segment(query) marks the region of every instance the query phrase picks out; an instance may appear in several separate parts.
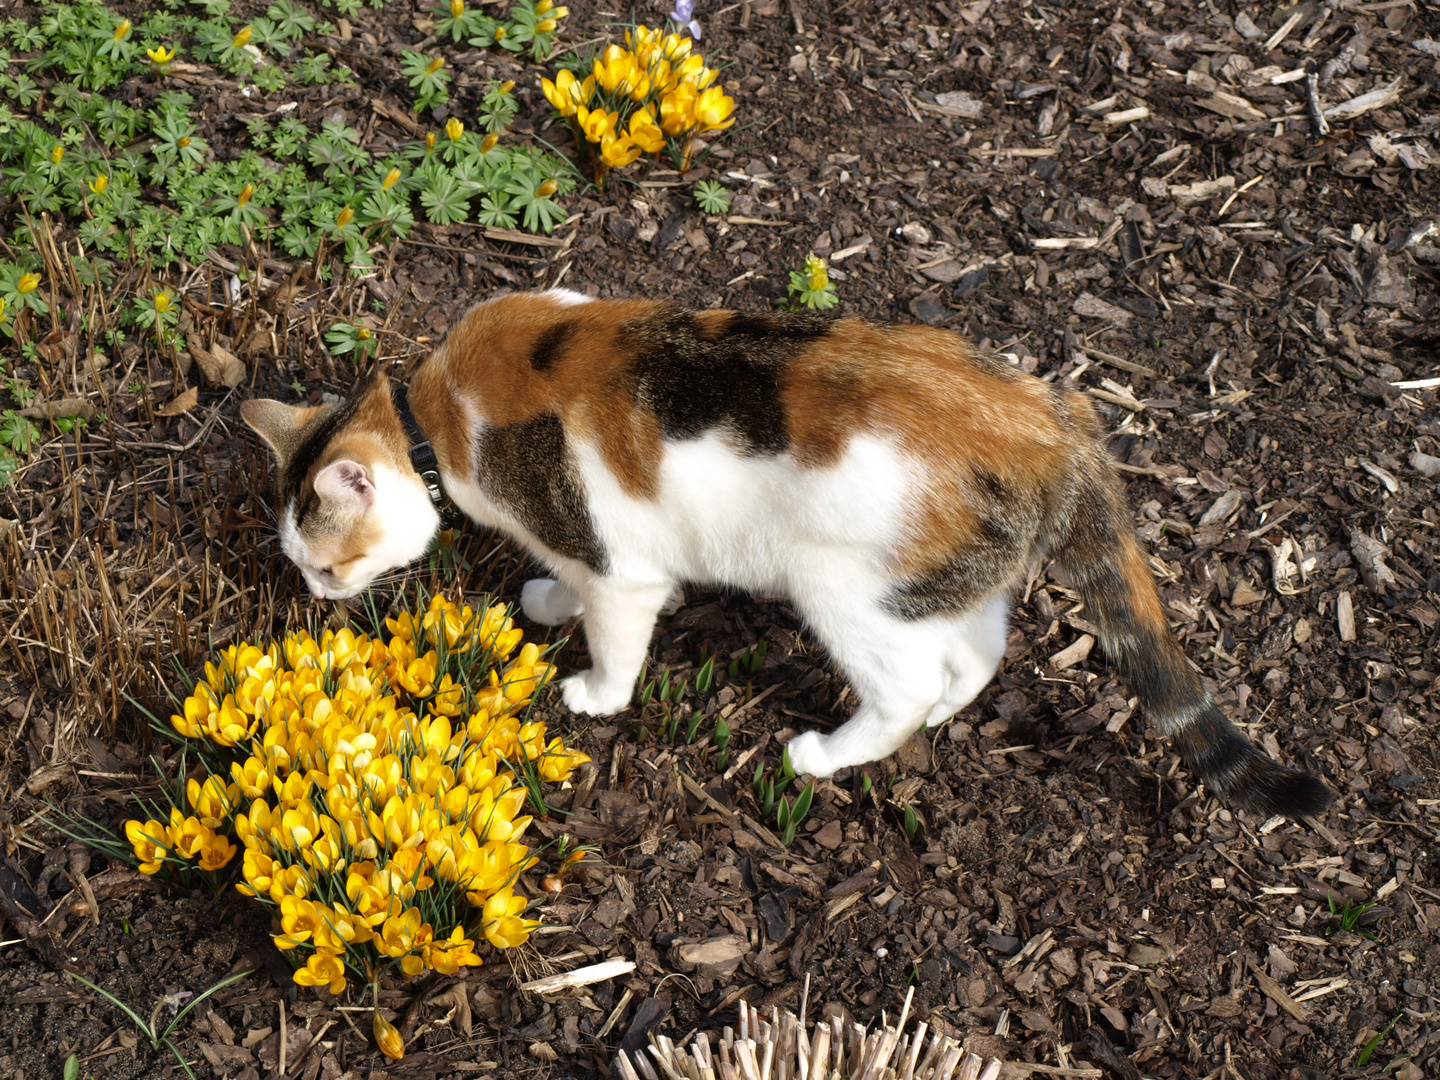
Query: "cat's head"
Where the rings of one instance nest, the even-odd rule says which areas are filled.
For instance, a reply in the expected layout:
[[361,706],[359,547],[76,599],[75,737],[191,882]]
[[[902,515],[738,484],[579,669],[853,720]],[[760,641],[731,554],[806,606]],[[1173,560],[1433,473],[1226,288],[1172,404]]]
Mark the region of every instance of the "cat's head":
[[380,376],[360,386],[348,400],[332,405],[301,407],[267,399],[248,400],[241,407],[242,419],[268,443],[278,462],[278,531],[284,553],[296,564],[316,598],[344,599],[361,593],[380,575],[420,558],[439,527],[439,516],[408,459],[408,442],[390,403],[388,378]]

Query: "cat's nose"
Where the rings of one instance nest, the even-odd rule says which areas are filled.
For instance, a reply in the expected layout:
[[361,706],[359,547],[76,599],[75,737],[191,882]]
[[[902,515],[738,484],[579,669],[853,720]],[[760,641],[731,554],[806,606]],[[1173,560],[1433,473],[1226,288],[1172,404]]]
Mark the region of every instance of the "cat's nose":
[[323,600],[326,599],[326,593],[323,586],[316,585],[312,585],[310,590],[315,598]]

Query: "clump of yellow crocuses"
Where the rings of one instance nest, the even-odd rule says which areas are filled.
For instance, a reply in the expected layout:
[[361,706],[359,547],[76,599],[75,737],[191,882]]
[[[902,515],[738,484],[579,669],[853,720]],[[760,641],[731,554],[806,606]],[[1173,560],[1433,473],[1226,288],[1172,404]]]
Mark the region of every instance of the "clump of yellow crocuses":
[[608,170],[630,165],[643,154],[657,154],[668,148],[681,173],[692,167],[696,135],[728,129],[735,123],[733,100],[717,82],[718,72],[707,67],[691,38],[641,24],[626,32],[625,47],[611,43],[594,59],[583,79],[575,70],[561,69],[554,80],[541,79],[543,93],[559,114],[569,121],[579,144],[591,156],[597,185],[602,186]]
[[[523,813],[532,790],[565,780],[588,756],[568,748],[525,708],[555,672],[534,643],[525,643],[503,605],[469,607],[436,596],[427,607],[386,620],[388,640],[350,630],[293,633],[266,646],[240,643],[218,653],[170,723],[205,765],[209,776],[187,780],[183,808],[171,808],[168,820],[128,821],[124,830],[142,872],[153,874],[166,867],[219,871],[242,851],[240,892],[269,905],[276,919],[275,945],[296,959],[295,983],[342,993],[351,978],[374,987],[387,971],[410,978],[431,970],[445,975],[482,962],[475,945],[482,939],[503,950],[525,942],[538,922],[524,916],[530,901],[515,892],[518,876],[538,860],[523,839],[531,818]],[[374,1027],[387,1056],[403,1054],[397,1032],[380,1017]]]

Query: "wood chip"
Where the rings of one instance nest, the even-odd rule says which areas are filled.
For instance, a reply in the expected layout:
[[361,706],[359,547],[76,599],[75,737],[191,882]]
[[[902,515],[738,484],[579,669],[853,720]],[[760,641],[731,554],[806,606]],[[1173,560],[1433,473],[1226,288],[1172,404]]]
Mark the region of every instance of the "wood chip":
[[1327,120],[1351,120],[1367,112],[1394,104],[1399,100],[1403,78],[1397,77],[1394,81],[1379,89],[1355,97],[1324,110],[1323,115]]
[[1064,670],[1083,662],[1088,656],[1093,648],[1096,640],[1094,636],[1088,633],[1083,635],[1070,645],[1050,656],[1050,663],[1057,670]]
[[549,248],[559,248],[567,245],[570,237],[563,238],[533,234],[517,230],[498,228],[482,228],[482,235],[488,240]]
[[581,987],[608,980],[635,971],[636,965],[634,961],[621,959],[603,962],[560,974],[537,979],[521,984],[520,989],[532,993],[553,993],[562,990]]
[[1264,993],[1296,1020],[1302,1023],[1307,1023],[1309,1019],[1308,1012],[1301,1007],[1281,985],[1259,968],[1251,967],[1257,983]]
[[1337,598],[1336,610],[1338,631],[1342,642],[1352,642],[1356,640],[1356,624],[1351,594],[1347,591],[1341,591]]
[[[792,221],[776,219],[763,219],[740,215],[727,215],[726,222],[733,225],[742,225],[784,227],[794,224]],[[836,258],[832,256],[830,262],[834,262]]]
[[1268,119],[1267,114],[1257,108],[1248,100],[1240,96],[1218,90],[1209,97],[1195,100],[1196,105],[1234,120],[1251,121]]

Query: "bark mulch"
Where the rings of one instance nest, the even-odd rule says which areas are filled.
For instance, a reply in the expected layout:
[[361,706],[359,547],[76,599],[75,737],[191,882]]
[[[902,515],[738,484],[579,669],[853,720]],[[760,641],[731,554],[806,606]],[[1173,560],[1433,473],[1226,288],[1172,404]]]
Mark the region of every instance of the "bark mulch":
[[[147,1013],[166,992],[203,989],[242,964],[258,973],[212,998],[178,1034],[199,1075],[276,1076],[282,1051],[292,1078],[606,1076],[618,1047],[735,1023],[736,1001],[798,1010],[800,989],[863,1022],[892,1017],[913,986],[912,1015],[1020,1075],[1277,1079],[1440,1073],[1440,776],[1437,311],[1440,264],[1440,22],[1427,4],[1329,2],[1280,9],[1160,0],[1092,4],[752,0],[698,13],[742,121],[697,170],[735,194],[728,216],[705,217],[679,176],[656,167],[570,200],[572,219],[547,247],[424,225],[365,289],[418,351],[472,301],[504,289],[547,285],[755,309],[772,301],[810,250],[829,257],[844,313],[948,325],[1039,375],[1085,388],[1105,417],[1172,621],[1227,713],[1272,753],[1322,773],[1341,799],[1315,822],[1259,821],[1203,796],[1103,661],[1076,595],[1043,571],[1016,601],[1010,651],[995,683],[948,727],[915,738],[893,758],[823,783],[788,849],[752,789],[757,764],[772,775],[790,733],[841,723],[853,701],[784,601],[692,590],[656,634],[649,667],[690,681],[673,739],[657,702],[599,723],[569,717],[551,696],[540,710],[596,759],[537,830],[597,847],[541,908],[547,927],[530,946],[455,979],[387,990],[412,1049],[401,1064],[381,1060],[359,1018],[292,985],[268,943],[265,915],[236,894],[185,895],[79,851],[34,816],[45,800],[115,818],[149,766],[122,691],[156,704],[170,651],[193,670],[207,634],[220,643],[335,614],[310,603],[274,541],[266,462],[238,425],[236,395],[204,388],[191,415],[155,416],[175,376],[148,355],[149,385],[136,394],[112,371],[110,430],[49,442],[1,501],[0,612],[10,637],[0,678],[4,731],[0,1077],[53,1077],[73,1051],[85,1077],[172,1076],[175,1062],[61,970],[68,963]],[[426,38],[425,13],[395,5],[358,16],[354,37],[334,47],[361,74],[361,90],[298,94],[303,117],[337,111],[379,144],[411,138],[397,54]],[[296,335],[287,350],[240,347],[255,392],[343,393],[351,376]],[[491,74],[514,74],[525,105],[516,126],[574,150],[539,96],[536,69],[487,54],[455,59],[460,113]],[[472,534],[468,588],[515,600],[526,573],[522,554]],[[614,958],[634,961],[630,975],[545,997],[518,989],[525,980]],[[193,90],[211,106],[217,147],[250,109],[221,77]],[[595,38],[625,12],[575,0],[568,34]],[[324,326],[334,294],[310,285],[286,309],[296,324]],[[695,694],[699,665],[718,654],[716,685]],[[577,634],[558,656],[563,669],[585,662]],[[714,744],[716,716],[730,725],[728,755]]]

